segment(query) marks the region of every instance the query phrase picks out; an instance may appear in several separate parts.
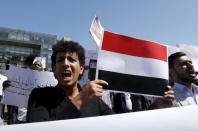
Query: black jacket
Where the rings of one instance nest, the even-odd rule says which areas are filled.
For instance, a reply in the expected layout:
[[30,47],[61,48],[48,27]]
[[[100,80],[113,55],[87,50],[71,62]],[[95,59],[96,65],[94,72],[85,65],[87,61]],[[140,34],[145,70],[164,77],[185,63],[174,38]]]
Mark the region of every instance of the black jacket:
[[45,121],[58,120],[69,119],[87,117],[104,115],[113,114],[112,110],[99,98],[97,98],[88,103],[87,105],[80,110],[77,109],[69,99],[64,96],[62,90],[57,87],[47,87],[43,88],[36,88],[31,92],[28,103],[27,120],[27,122],[36,122]]

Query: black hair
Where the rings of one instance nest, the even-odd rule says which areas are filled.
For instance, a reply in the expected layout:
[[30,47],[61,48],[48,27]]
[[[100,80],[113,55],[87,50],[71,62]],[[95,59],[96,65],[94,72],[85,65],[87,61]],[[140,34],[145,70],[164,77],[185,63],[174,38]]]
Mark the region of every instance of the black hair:
[[177,52],[172,54],[168,57],[169,67],[170,68],[172,68],[176,59],[182,56],[187,56],[187,54],[183,52]]
[[51,65],[53,70],[56,63],[56,56],[58,52],[64,52],[75,53],[73,52],[77,53],[79,59],[80,65],[84,66],[85,62],[85,49],[78,43],[73,41],[63,40],[65,39],[58,41],[55,45],[54,44],[52,48],[53,52],[51,58],[52,63]]

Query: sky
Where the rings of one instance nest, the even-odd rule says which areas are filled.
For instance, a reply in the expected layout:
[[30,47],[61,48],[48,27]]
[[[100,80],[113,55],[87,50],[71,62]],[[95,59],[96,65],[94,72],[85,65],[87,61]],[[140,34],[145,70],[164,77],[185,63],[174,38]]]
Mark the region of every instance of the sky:
[[57,35],[60,40],[64,35],[80,43],[87,49],[98,49],[93,39],[89,33],[89,29],[92,21],[95,15],[98,16],[104,29],[124,35],[147,40],[158,42],[162,44],[171,45],[181,44],[198,45],[198,14],[197,16],[198,8],[198,0],[0,0],[0,27],[4,27],[9,28],[42,33]]

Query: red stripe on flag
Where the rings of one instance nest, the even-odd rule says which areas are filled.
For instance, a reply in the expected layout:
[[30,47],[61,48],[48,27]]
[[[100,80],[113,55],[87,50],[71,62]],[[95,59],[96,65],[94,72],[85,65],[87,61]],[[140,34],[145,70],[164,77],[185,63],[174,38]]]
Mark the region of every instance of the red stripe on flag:
[[129,55],[141,57],[152,58],[164,61],[167,61],[167,47],[154,42],[143,40],[138,39],[125,36],[113,33],[106,31],[104,31],[103,41],[102,45],[102,49],[105,50],[119,53]]

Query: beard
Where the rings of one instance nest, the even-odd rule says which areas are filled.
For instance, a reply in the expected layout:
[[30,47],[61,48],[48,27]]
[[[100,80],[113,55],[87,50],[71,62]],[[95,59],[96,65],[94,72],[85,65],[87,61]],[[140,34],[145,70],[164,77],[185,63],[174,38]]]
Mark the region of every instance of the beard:
[[198,80],[196,76],[192,76],[189,74],[190,75],[186,74],[188,73],[182,74],[176,70],[176,73],[179,80],[186,83],[191,83],[198,82]]
[[186,83],[193,83],[198,82],[198,79],[196,77],[192,78],[183,77],[179,77],[180,80]]

